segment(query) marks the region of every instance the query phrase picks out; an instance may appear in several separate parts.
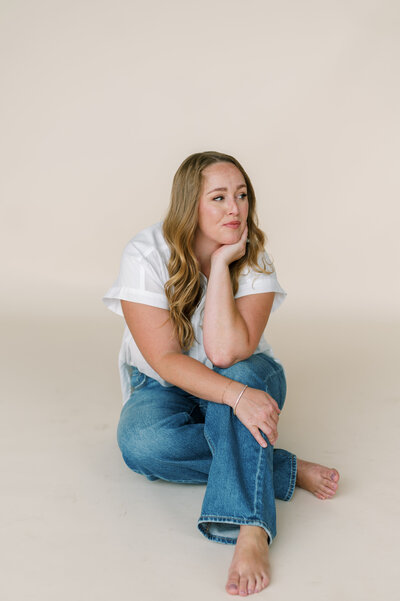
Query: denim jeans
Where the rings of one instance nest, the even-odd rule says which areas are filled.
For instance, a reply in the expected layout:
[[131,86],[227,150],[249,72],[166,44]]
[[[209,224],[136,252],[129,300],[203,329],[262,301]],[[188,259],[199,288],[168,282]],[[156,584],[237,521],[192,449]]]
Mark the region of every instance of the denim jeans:
[[[262,448],[247,429],[234,414],[230,406],[202,400],[174,386],[164,387],[155,380],[133,368],[131,382],[134,389],[130,398],[122,408],[118,429],[118,443],[125,462],[132,470],[145,476],[150,480],[162,479],[173,482],[207,484],[198,527],[208,539],[227,544],[235,544],[241,525],[256,525],[264,528],[271,543],[276,534],[275,498],[287,501],[292,497],[295,488],[297,465],[296,456],[282,449],[274,449],[272,445]],[[214,367],[214,371],[251,387],[267,391],[282,409],[286,394],[286,382],[283,367],[267,354],[259,353],[226,369]]]

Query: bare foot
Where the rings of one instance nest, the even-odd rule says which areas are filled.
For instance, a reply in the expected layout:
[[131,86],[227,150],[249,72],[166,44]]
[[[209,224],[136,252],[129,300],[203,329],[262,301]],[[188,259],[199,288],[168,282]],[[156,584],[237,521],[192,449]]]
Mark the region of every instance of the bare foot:
[[333,497],[338,487],[339,475],[338,470],[299,459],[297,461],[297,472],[296,485],[312,493],[318,498],[322,500]]
[[258,526],[245,526],[241,525],[232,562],[230,567],[226,589],[229,594],[244,596],[258,592],[267,587],[270,581],[270,568],[268,558],[268,536],[264,529]]

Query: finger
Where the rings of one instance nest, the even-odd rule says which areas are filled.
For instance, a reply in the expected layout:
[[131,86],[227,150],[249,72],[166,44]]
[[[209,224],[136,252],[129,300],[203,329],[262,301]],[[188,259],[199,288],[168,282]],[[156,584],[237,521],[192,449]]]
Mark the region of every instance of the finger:
[[259,426],[261,427],[260,428],[264,434],[265,434],[272,445],[276,443],[278,436],[278,432],[275,426],[275,428],[269,427],[271,426],[267,424],[263,424]]
[[277,423],[272,420],[268,418],[267,418],[261,422],[261,426],[258,427],[262,426],[268,430],[268,435],[277,436]]
[[281,409],[279,408],[278,404],[273,397],[272,397],[267,393],[265,393],[270,401],[271,401],[274,408],[279,415],[281,413]]
[[259,430],[257,426],[252,426],[248,428],[250,429],[249,430],[257,442],[264,448],[268,447],[267,443],[261,435]]
[[279,416],[274,410],[270,415],[270,419],[277,425],[279,420]]
[[270,405],[266,407],[261,411],[260,411],[259,415],[262,421],[264,421],[267,423],[272,422],[276,425],[279,421],[280,415],[276,410],[274,406]]

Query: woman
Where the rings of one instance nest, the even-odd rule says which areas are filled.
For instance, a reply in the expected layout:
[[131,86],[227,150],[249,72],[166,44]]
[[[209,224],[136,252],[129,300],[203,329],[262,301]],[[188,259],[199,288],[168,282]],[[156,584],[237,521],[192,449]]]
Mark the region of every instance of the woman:
[[333,497],[340,474],[336,470],[296,459],[295,455],[274,447],[278,436],[277,427],[286,392],[284,370],[262,335],[271,312],[281,304],[285,295],[264,249],[265,236],[257,226],[254,191],[249,178],[239,162],[231,156],[216,152],[203,152],[191,155],[182,163],[174,177],[169,210],[165,221],[142,231],[130,241],[123,254],[119,277],[104,299],[109,308],[125,317],[126,325],[120,355],[120,368],[124,399],[118,430],[118,442],[125,462],[133,470],[152,480],[159,478],[174,482],[207,484],[198,528],[208,539],[236,546],[226,586],[227,593],[245,595],[260,591],[269,584],[268,547],[276,534],[275,498],[290,500],[296,484],[312,492],[321,499]]

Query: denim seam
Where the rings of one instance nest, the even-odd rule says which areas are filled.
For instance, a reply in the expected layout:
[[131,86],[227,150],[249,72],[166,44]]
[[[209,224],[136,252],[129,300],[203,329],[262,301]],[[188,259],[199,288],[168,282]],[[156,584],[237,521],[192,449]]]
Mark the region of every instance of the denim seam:
[[230,537],[224,537],[212,534],[209,531],[209,525],[203,522],[220,523],[229,523],[235,525],[253,525],[262,527],[268,535],[269,539],[269,545],[271,545],[273,540],[272,531],[264,521],[259,519],[251,519],[222,516],[209,515],[205,514],[206,515],[201,515],[198,521],[198,527],[205,537],[211,540],[228,544],[236,544],[237,539]]
[[276,370],[275,370],[271,373],[269,373],[265,380],[265,384],[272,378],[276,376],[281,374],[282,372],[282,370],[280,369]]
[[204,430],[204,436],[210,448],[213,457],[215,454],[215,447],[210,437],[206,434],[205,429]]
[[289,501],[292,497],[294,493],[296,481],[297,471],[297,459],[296,455],[292,455],[290,460],[291,462],[291,471],[289,481],[289,485],[287,493],[284,498],[283,501]]
[[264,457],[263,450],[260,446],[258,453],[259,455],[257,464],[255,484],[255,489],[254,510],[254,514],[257,515],[261,514],[261,509],[260,505],[262,500],[261,495],[259,495],[260,486],[260,482],[262,474],[261,465],[262,460]]

